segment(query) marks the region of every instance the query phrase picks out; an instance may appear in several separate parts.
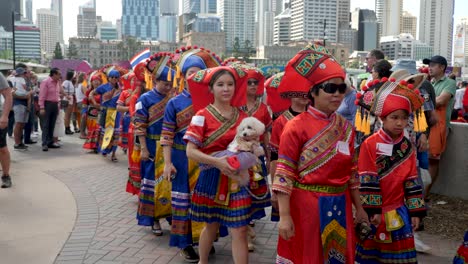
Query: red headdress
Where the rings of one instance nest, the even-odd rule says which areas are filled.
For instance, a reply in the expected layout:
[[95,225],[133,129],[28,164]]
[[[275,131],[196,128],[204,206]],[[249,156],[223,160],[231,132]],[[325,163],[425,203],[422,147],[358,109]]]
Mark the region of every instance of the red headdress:
[[247,101],[246,90],[242,88],[242,83],[244,82],[247,75],[243,70],[234,68],[230,66],[220,66],[218,67],[205,69],[198,72],[190,76],[188,80],[187,80],[189,91],[192,97],[192,101],[195,112],[204,108],[215,101],[212,93],[209,88],[209,84],[214,74],[222,70],[226,70],[230,72],[235,78],[236,86],[234,96],[231,100],[231,105],[237,107],[245,106]]
[[265,86],[267,95],[267,104],[271,109],[273,113],[274,116],[277,116],[290,107],[291,103],[291,101],[287,99],[282,98],[278,92],[278,88],[284,75],[284,71],[276,74],[271,77],[265,82]]
[[315,44],[309,44],[289,61],[286,67],[284,76],[278,89],[281,96],[285,98],[300,97],[306,97],[312,87],[325,81],[334,78],[338,78],[345,79],[345,72],[339,63],[334,58],[330,52],[325,47]]
[[247,64],[238,62],[233,63],[228,66],[230,66],[239,70],[246,72],[247,76],[245,79],[245,81],[242,85],[241,89],[243,89],[247,92],[248,80],[250,79],[254,79],[258,81],[258,85],[256,95],[258,96],[262,96],[264,92],[264,87],[265,77],[263,73],[260,69],[253,66],[251,66]]

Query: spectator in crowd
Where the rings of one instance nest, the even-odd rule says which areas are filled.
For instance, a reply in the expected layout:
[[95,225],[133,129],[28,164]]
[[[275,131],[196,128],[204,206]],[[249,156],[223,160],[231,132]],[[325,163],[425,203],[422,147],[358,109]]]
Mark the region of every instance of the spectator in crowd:
[[357,107],[354,102],[356,98],[356,91],[352,85],[348,78],[346,78],[345,81],[347,88],[344,98],[340,106],[336,112],[340,114],[344,117],[354,125],[356,111]]
[[63,83],[62,86],[64,90],[65,94],[65,96],[64,100],[68,101],[68,105],[67,106],[63,105],[65,113],[65,132],[68,136],[75,133],[70,129],[71,117],[74,107],[75,99],[74,101],[75,93],[75,88],[72,82],[72,80],[74,76],[74,71],[68,71],[66,75],[66,79]]
[[32,93],[28,92],[25,78],[24,77],[26,72],[24,68],[20,67],[16,69],[16,74],[13,85],[14,86],[13,99],[14,97],[13,108],[15,116],[14,137],[15,142],[14,149],[17,150],[26,150],[27,146],[23,142],[23,130],[26,124],[29,120],[30,105],[31,103],[30,97]]
[[49,147],[52,148],[57,148],[61,147],[53,142],[54,129],[59,110],[58,106],[59,100],[61,73],[58,68],[52,68],[50,72],[49,76],[46,80],[42,81],[39,96],[39,102],[41,119],[42,135],[42,151],[48,151]]
[[432,179],[432,183],[426,188],[426,194],[429,195],[431,187],[437,179],[439,171],[439,164],[441,156],[445,150],[446,144],[446,140],[449,131],[451,114],[454,104],[454,98],[456,91],[456,84],[454,80],[445,76],[445,71],[447,67],[447,61],[443,56],[436,55],[429,59],[424,59],[423,63],[429,65],[429,74],[431,78],[431,82],[434,88],[436,96],[436,111],[438,118],[438,123],[433,126],[429,137],[430,154],[429,161],[429,169]]
[[387,78],[391,75],[392,71],[392,65],[386,60],[383,59],[376,62],[373,67],[371,73],[372,80],[379,79],[383,79],[381,78],[387,77]]
[[75,117],[76,121],[78,124],[78,126],[75,126],[75,132],[77,133],[81,133],[79,138],[86,138],[86,120],[87,119],[83,118],[85,115],[82,116],[83,101],[86,97],[86,93],[87,87],[83,85],[83,81],[85,80],[85,74],[83,73],[79,73],[77,79],[77,85],[75,85],[76,106]]
[[[375,49],[369,52],[366,57],[367,68],[367,72],[371,72],[373,69],[373,68],[377,61],[385,59],[385,55],[384,54],[381,50]],[[369,78],[367,79],[367,83],[368,83],[373,80],[371,75]]]
[[0,97],[0,162],[3,173],[1,179],[2,181],[1,188],[8,188],[12,186],[11,178],[9,174],[10,160],[10,155],[9,151],[7,147],[6,136],[8,128],[8,118],[13,102],[11,88],[8,84],[4,76],[0,72],[0,96],[4,98],[2,101]]
[[451,120],[457,120],[460,111],[464,112],[463,101],[464,96],[466,92],[466,88],[468,84],[468,82],[464,81],[462,82],[461,83],[459,89],[456,90],[455,99],[454,108],[452,112]]
[[37,142],[31,139],[31,137],[33,130],[35,115],[34,98],[34,94],[33,85],[31,80],[32,74],[30,70],[26,64],[22,63],[18,63],[16,68],[23,68],[25,72],[24,77],[24,79],[26,83],[26,89],[29,94],[28,103],[28,119],[24,127],[23,134],[24,145],[25,144],[33,144],[37,143]]

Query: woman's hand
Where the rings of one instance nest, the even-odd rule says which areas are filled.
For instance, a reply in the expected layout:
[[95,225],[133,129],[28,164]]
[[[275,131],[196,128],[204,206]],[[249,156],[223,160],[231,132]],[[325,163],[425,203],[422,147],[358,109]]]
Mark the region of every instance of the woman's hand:
[[149,152],[146,148],[142,148],[140,154],[140,158],[142,161],[146,161],[149,160]]
[[294,224],[291,216],[289,215],[281,215],[280,218],[279,225],[278,223],[279,232],[280,236],[285,240],[288,240],[294,236],[295,232]]
[[370,223],[377,227],[378,226],[380,225],[381,221],[381,214],[376,214],[372,216],[370,220]]
[[163,174],[163,176],[166,180],[171,181],[172,179],[172,175],[174,175],[176,174],[176,170],[172,163],[168,163],[170,164],[165,164]]
[[357,208],[356,211],[355,220],[355,224],[366,222],[369,226],[370,224],[369,220],[368,215],[362,207],[361,208]]
[[412,227],[413,231],[416,231],[417,228],[419,228],[420,222],[420,218],[418,217],[411,217]]
[[227,175],[232,175],[236,173],[236,170],[230,166],[227,160],[229,159],[227,158],[229,157],[226,156],[218,158],[218,160],[215,166],[217,168],[224,174]]
[[420,152],[424,152],[428,150],[428,142],[426,134],[422,133],[419,138],[417,143],[418,147],[418,151]]

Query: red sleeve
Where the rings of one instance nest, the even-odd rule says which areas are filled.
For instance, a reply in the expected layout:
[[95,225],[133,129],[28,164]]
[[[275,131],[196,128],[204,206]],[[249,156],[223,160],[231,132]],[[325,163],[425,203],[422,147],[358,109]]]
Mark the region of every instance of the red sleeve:
[[468,88],[466,88],[465,93],[463,99],[463,105],[465,112],[468,112]]
[[186,142],[191,142],[201,148],[203,147],[203,142],[208,120],[207,121],[205,110],[203,109],[197,112],[192,118],[192,120],[183,138]]
[[281,136],[281,139],[277,164],[276,173],[274,177],[273,186],[273,191],[278,192],[284,193],[290,195],[292,191],[293,185],[297,178],[298,173],[297,170],[297,165],[299,160],[300,154],[303,144],[302,140],[298,133],[298,128],[299,126],[294,123],[300,122],[300,119],[296,119],[290,121],[287,123]]
[[130,95],[127,90],[126,90],[121,93],[117,102],[117,105],[124,106],[125,106],[125,103],[127,99]]
[[270,139],[270,150],[277,153],[279,149],[281,133],[283,132],[284,124],[284,119],[281,115],[279,118],[274,121],[272,127],[272,131]]
[[372,215],[377,214],[381,214],[382,196],[381,197],[380,181],[379,176],[377,172],[376,159],[376,145],[375,138],[376,134],[373,136],[369,137],[361,144],[359,152],[358,171],[360,180],[360,184],[361,202],[364,208],[368,214]]

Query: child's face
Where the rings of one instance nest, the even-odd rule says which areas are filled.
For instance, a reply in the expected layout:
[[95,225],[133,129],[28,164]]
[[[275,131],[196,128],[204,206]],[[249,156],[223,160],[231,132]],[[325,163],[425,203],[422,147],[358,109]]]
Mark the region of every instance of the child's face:
[[408,123],[408,118],[409,114],[404,110],[398,110],[391,113],[382,119],[384,129],[389,135],[393,137],[397,137],[401,135],[403,132]]

